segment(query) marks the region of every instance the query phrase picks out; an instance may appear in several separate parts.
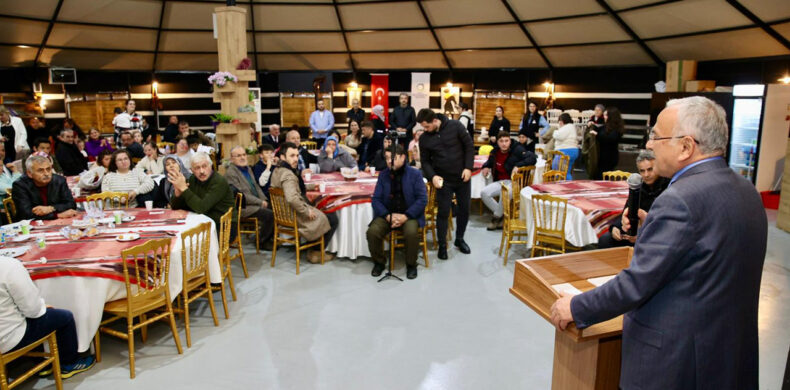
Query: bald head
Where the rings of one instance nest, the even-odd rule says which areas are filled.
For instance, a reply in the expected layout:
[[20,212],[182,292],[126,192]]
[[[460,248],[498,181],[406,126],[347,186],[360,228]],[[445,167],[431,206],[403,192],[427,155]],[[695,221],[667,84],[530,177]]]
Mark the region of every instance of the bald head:
[[299,131],[295,130],[290,130],[286,135],[286,142],[290,142],[294,144],[298,147],[300,146],[300,135]]

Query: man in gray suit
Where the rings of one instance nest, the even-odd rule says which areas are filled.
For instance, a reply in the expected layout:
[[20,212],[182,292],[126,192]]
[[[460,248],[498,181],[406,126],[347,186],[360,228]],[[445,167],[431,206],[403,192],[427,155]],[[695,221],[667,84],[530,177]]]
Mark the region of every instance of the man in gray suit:
[[654,169],[661,176],[671,178],[670,186],[655,200],[649,214],[641,213],[642,226],[639,230],[631,265],[603,286],[579,295],[562,297],[552,306],[552,322],[562,330],[572,321],[581,329],[624,313],[620,386],[624,390],[639,389],[758,389],[758,347],[757,316],[761,274],[766,250],[767,220],[759,195],[752,184],[732,171],[722,157],[727,147],[728,129],[724,109],[703,96],[671,100],[660,114],[646,146],[656,154]]
[[239,145],[231,149],[231,164],[226,168],[225,177],[228,183],[244,195],[245,205],[241,212],[241,217],[246,218],[257,218],[258,220],[260,245],[261,249],[268,251],[272,250],[273,245],[270,239],[273,235],[274,219],[273,213],[268,207],[268,200],[264,192],[255,179],[254,173],[248,165],[247,154],[245,149]]

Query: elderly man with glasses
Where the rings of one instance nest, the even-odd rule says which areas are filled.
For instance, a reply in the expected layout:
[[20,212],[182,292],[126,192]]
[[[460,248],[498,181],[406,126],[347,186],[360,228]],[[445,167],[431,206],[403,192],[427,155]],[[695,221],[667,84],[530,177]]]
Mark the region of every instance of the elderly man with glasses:
[[76,204],[64,177],[53,174],[52,163],[48,157],[39,155],[32,155],[25,161],[26,174],[12,183],[12,195],[16,208],[17,213],[16,218],[20,220],[25,219],[38,219],[45,220],[61,218],[70,218],[76,216]]
[[[654,201],[648,216],[643,210],[639,211],[641,225],[630,266],[604,285],[575,296],[564,296],[555,302],[551,311],[551,319],[560,330],[573,321],[580,330],[624,313],[623,324],[620,389],[754,389],[758,387],[758,336],[757,319],[761,277],[767,242],[767,219],[759,195],[751,182],[735,173],[724,160],[729,136],[726,114],[722,107],[707,98],[695,96],[671,101],[660,114],[647,145],[655,154],[654,170],[659,176],[670,178],[669,187]],[[627,231],[631,226],[626,219],[622,228]]]

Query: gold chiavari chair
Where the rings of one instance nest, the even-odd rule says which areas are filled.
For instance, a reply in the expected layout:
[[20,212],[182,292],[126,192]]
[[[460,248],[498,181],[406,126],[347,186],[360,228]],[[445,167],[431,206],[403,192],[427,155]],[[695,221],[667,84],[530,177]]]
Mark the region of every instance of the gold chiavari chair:
[[9,224],[13,223],[13,221],[16,216],[16,209],[15,204],[12,198],[9,196],[4,198],[2,202],[3,203],[4,211],[6,215],[8,223]]
[[[241,239],[242,233],[255,233],[256,243],[256,251],[258,247],[257,219],[255,219],[255,231],[246,230],[242,231],[242,218],[241,214],[243,207],[243,193],[237,193],[235,204],[235,208],[237,216],[237,235],[230,244],[231,247],[234,247],[239,251],[230,257],[230,261],[240,259],[240,260],[245,278],[249,278],[249,276],[245,258],[242,246],[242,241]],[[249,230],[249,224],[247,220],[245,227]]]
[[543,250],[545,254],[549,252],[562,253],[566,253],[565,230],[565,226],[567,207],[567,199],[544,194],[533,194],[531,198],[532,208],[532,215],[534,227],[534,232],[531,255],[533,257],[538,249]]
[[[390,252],[390,263],[389,265],[390,273],[393,269],[393,261],[396,248],[402,248],[406,245],[400,241],[404,239],[402,228],[390,231],[388,237]],[[431,267],[428,256],[427,235],[426,227],[417,228],[421,239],[421,245],[426,268]]]
[[229,313],[227,299],[225,289],[225,280],[227,279],[233,301],[236,301],[236,293],[231,270],[230,255],[230,236],[232,224],[232,219],[233,209],[231,206],[226,213],[221,216],[220,221],[220,228],[218,233],[219,245],[219,251],[218,255],[221,271],[221,280],[219,286],[212,286],[213,291],[220,291],[224,310],[225,318],[229,320]]
[[86,202],[101,200],[108,209],[118,209],[122,208],[125,209],[129,208],[129,195],[124,192],[111,192],[103,192],[86,196]]
[[[294,245],[296,252],[296,274],[298,275],[300,271],[300,252],[305,249],[313,246],[320,245],[321,263],[323,266],[324,262],[325,243],[323,236],[317,241],[310,243],[301,243],[298,226],[298,222],[295,212],[287,202],[282,188],[270,188],[270,198],[273,210],[275,223],[274,226],[274,237],[271,267],[274,267],[276,258],[278,243],[289,243]],[[293,238],[280,237],[281,234]]]
[[558,150],[554,150],[547,153],[546,161],[547,167],[552,168],[554,163],[554,159],[558,159],[558,164],[555,170],[562,172],[567,176],[568,171],[572,167],[569,167],[570,157],[564,153]]
[[[426,188],[428,199],[425,210],[425,224],[424,229],[431,232],[433,245],[432,244],[433,249],[438,249],[438,240],[437,242],[438,233],[436,221],[438,214],[438,207],[436,199],[436,190],[430,182],[426,182]],[[452,217],[452,210],[448,217],[448,222],[447,241],[450,242],[452,238],[452,232],[454,228]]]
[[[122,250],[121,254],[126,292],[126,298],[108,302],[104,305],[104,311],[110,317],[101,322],[95,337],[96,360],[101,362],[100,334],[104,333],[127,340],[130,366],[130,378],[135,378],[134,331],[140,329],[143,342],[147,339],[147,325],[160,320],[168,320],[179,355],[183,353],[178,333],[176,328],[169,287],[169,275],[171,240],[170,238],[152,240],[134,247]],[[119,319],[126,319],[127,325],[127,332],[121,332],[105,326]],[[140,317],[140,321],[136,325],[134,321],[135,317]]]
[[544,172],[543,175],[543,183],[552,183],[556,182],[563,181],[566,179],[566,174],[560,171],[554,170],[549,170],[551,171]]
[[300,144],[302,146],[306,149],[309,150],[316,150],[317,148],[317,143],[314,141],[301,141]]
[[510,198],[509,190],[505,184],[501,184],[501,199],[504,199],[503,204],[503,228],[499,252],[501,257],[503,246],[505,250],[503,264],[506,265],[510,247],[513,244],[526,244],[529,242],[525,239],[518,239],[521,237],[528,237],[529,232],[524,221],[520,217],[518,210],[514,207],[515,199],[518,195],[514,192],[512,201]]
[[237,207],[239,211],[238,218],[238,223],[237,230],[239,233],[250,234],[255,234],[256,255],[260,253],[259,232],[259,222],[257,218],[243,218],[241,214],[243,198],[243,194],[238,192],[236,202],[237,200]]
[[183,281],[182,291],[180,295],[179,308],[173,311],[183,313],[184,317],[187,346],[191,348],[191,336],[189,310],[189,304],[199,298],[206,296],[215,326],[219,326],[209,277],[208,264],[209,245],[211,229],[211,222],[206,222],[181,233],[181,253]]
[[514,213],[517,214],[520,209],[520,196],[521,190],[525,187],[533,185],[536,166],[524,166],[518,168],[516,172],[511,179],[511,191],[513,198]]
[[608,181],[626,181],[631,174],[631,173],[619,170],[615,170],[617,171],[610,171],[604,172],[602,173],[603,179],[603,180]]
[[162,141],[158,142],[157,143],[157,148],[167,150],[168,146],[171,153],[175,153],[175,144],[171,142],[167,142]]
[[[61,370],[56,339],[55,331],[34,342],[27,346],[12,352],[8,352],[4,354],[0,353],[0,390],[8,390],[16,387],[36,373],[44,370],[51,365],[56,387],[57,390],[62,390],[62,385]],[[10,382],[7,372],[7,365],[13,361],[23,356],[39,358],[46,358],[42,361],[37,361],[35,366],[29,369]],[[49,347],[49,352],[34,352],[32,351],[46,342]]]

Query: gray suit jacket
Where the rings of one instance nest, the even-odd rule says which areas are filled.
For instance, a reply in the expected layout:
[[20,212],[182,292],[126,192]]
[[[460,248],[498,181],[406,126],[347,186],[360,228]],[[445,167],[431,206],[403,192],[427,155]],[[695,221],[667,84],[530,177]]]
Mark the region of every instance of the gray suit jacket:
[[256,186],[257,196],[253,194],[250,185],[240,170],[234,164],[230,164],[227,168],[225,173],[225,177],[229,184],[233,186],[238,190],[243,193],[246,205],[242,210],[242,217],[248,217],[257,212],[262,206],[262,201],[268,201],[262,189],[257,182],[251,168],[246,166],[246,168],[253,179],[253,184]]
[[760,197],[752,184],[732,171],[723,159],[715,159],[690,168],[657,198],[639,232],[631,265],[606,284],[573,298],[570,306],[577,326],[583,328],[624,313],[620,387],[624,389],[758,389],[758,347],[757,316],[761,274],[766,251],[767,221]]

